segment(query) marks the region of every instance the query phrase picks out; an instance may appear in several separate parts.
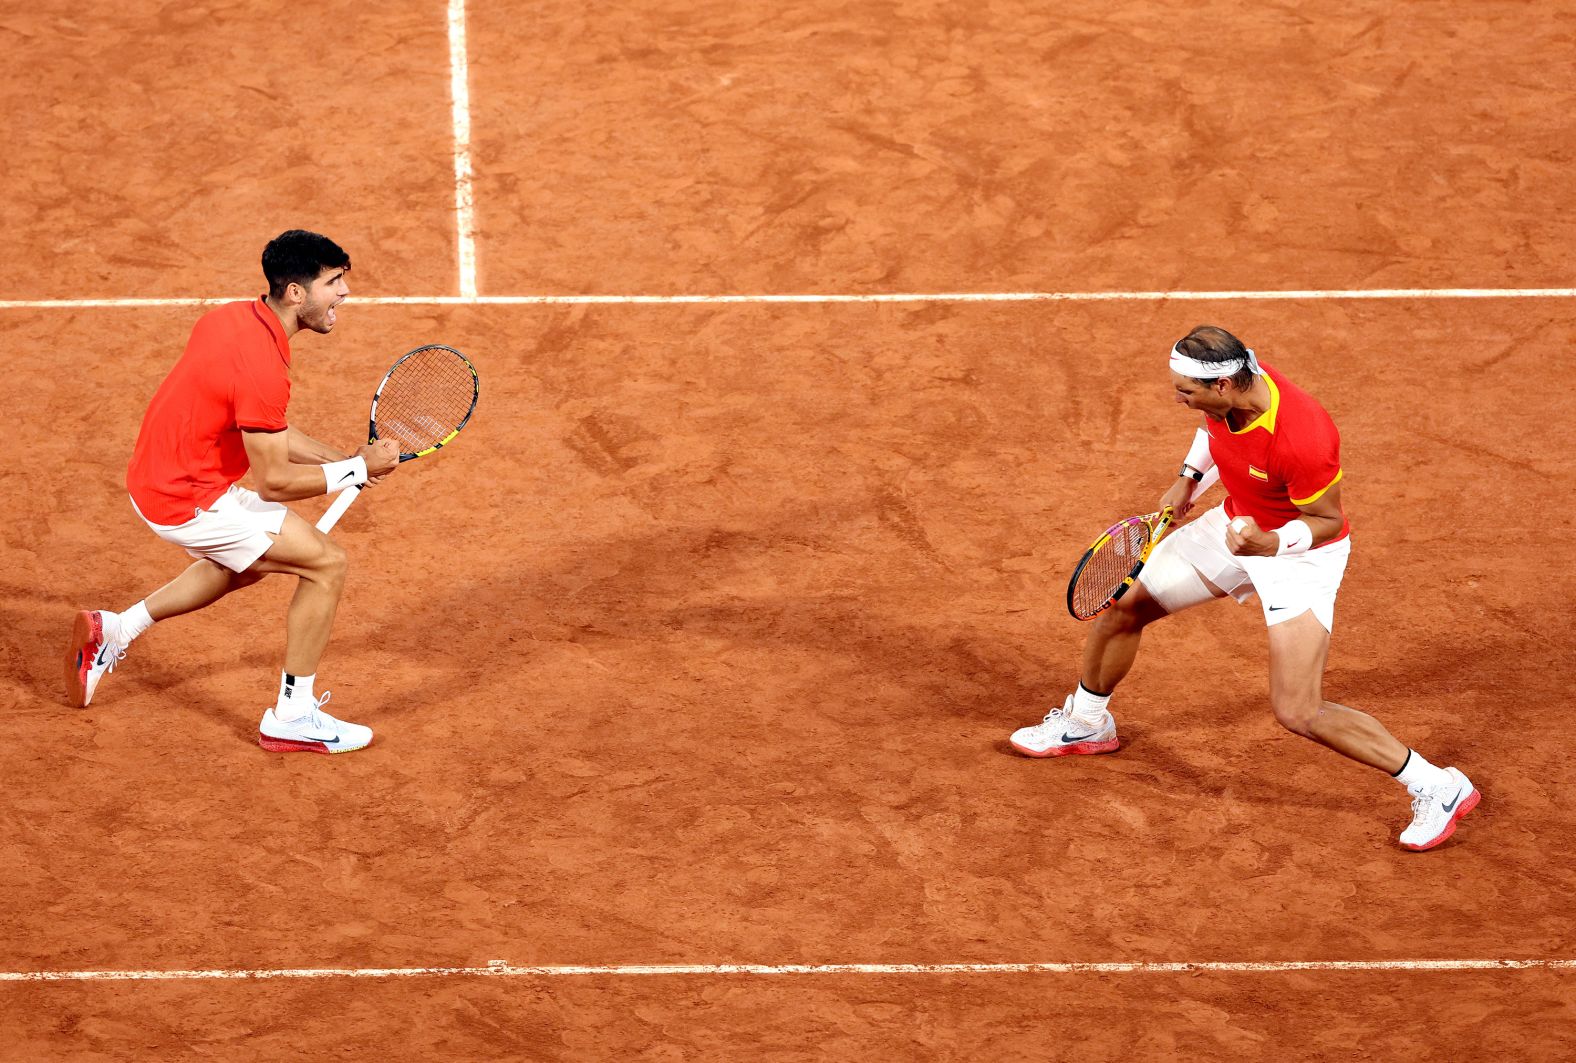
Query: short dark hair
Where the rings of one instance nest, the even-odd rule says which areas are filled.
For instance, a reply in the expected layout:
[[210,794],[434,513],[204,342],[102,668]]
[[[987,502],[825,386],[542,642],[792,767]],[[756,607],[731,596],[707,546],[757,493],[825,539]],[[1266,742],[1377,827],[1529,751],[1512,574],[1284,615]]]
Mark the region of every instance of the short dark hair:
[[289,230],[276,237],[265,246],[262,255],[262,267],[269,286],[269,296],[280,299],[291,282],[308,286],[326,269],[350,269],[351,263],[348,254],[331,239],[313,232],[302,230]]
[[[1238,361],[1247,363],[1247,348],[1237,337],[1225,330],[1214,326],[1199,325],[1175,345],[1178,352],[1187,357],[1206,364],[1225,364]],[[1252,386],[1254,374],[1245,363],[1242,368],[1230,375],[1230,379],[1239,390],[1247,390]],[[1216,378],[1192,378],[1205,385],[1212,384]]]

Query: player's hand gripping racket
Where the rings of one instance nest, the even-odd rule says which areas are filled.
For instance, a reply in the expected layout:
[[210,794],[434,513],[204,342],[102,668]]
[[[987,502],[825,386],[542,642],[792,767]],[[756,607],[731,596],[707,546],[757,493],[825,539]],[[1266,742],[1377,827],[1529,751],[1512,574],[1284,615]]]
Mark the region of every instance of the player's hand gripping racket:
[[[479,397],[479,378],[472,363],[458,351],[442,345],[428,345],[406,353],[386,372],[373,397],[370,418],[369,441],[392,440],[400,447],[400,463],[432,453],[449,443],[469,421]],[[316,528],[325,533],[331,530],[360,493],[360,486],[342,491],[318,522]]]
[[1173,519],[1173,509],[1169,505],[1159,512],[1127,518],[1106,530],[1083,555],[1070,580],[1067,592],[1067,605],[1073,617],[1081,621],[1091,620],[1122,597],[1135,581],[1159,540],[1167,531]]

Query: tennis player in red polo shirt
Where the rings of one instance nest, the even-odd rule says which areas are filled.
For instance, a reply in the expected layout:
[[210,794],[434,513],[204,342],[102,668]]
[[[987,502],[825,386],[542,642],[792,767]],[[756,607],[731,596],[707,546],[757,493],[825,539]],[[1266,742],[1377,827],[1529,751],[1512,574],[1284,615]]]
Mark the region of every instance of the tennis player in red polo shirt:
[[[348,295],[349,257],[336,243],[316,233],[293,229],[278,236],[263,251],[262,264],[269,291],[254,301],[226,304],[202,316],[194,327],[185,352],[153,396],[128,466],[127,487],[134,509],[159,538],[184,548],[196,560],[180,576],[122,613],[94,610],[77,613],[66,659],[67,694],[74,705],[88,706],[102,677],[125,657],[128,645],[156,622],[199,609],[273,572],[295,575],[299,582],[287,614],[284,668],[276,703],[263,714],[258,742],[269,751],[349,752],[370,744],[370,728],[337,720],[321,708],[330,696],[314,694],[316,673],[344,584],[347,558],[344,549],[282,503],[376,482],[398,465],[397,445],[383,440],[346,455],[289,425],[291,337],[304,328],[327,335],[337,322],[337,307]],[[250,470],[256,491],[237,483]]]
[[1160,500],[1183,515],[1204,475],[1214,469],[1228,494],[1223,503],[1161,540],[1131,591],[1096,619],[1085,645],[1081,682],[1073,695],[1036,725],[1019,729],[1010,740],[1016,751],[1036,757],[1107,753],[1120,746],[1108,701],[1135,661],[1144,627],[1171,614],[1229,594],[1241,603],[1257,593],[1268,629],[1271,704],[1277,720],[1288,729],[1397,778],[1411,792],[1413,819],[1399,836],[1402,847],[1421,851],[1441,844],[1481,796],[1458,768],[1438,768],[1397,740],[1373,716],[1323,699],[1322,680],[1334,618],[1334,604],[1350,551],[1350,528],[1341,503],[1340,439],[1335,424],[1320,404],[1223,329],[1201,325],[1174,346],[1169,361],[1176,402],[1205,415],[1178,479]]

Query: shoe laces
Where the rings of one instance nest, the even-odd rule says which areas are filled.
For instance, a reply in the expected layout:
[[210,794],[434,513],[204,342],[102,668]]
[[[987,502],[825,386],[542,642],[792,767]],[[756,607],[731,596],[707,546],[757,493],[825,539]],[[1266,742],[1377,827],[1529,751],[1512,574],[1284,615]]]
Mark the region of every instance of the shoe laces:
[[1069,709],[1065,706],[1052,709],[1042,719],[1041,727],[1062,727],[1071,722],[1073,718]]
[[1426,787],[1414,793],[1411,807],[1414,817],[1420,816],[1431,810],[1441,809],[1443,804],[1443,798],[1449,787],[1445,785]]
[[332,692],[324,691],[322,695],[316,698],[312,708],[309,712],[307,718],[315,728],[327,728],[329,724],[326,715],[320,711],[325,704],[329,702]]

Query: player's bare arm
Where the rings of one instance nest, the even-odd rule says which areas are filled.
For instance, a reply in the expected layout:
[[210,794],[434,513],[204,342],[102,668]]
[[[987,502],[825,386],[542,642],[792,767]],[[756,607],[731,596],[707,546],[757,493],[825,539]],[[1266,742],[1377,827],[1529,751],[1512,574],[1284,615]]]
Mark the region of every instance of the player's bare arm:
[[1190,478],[1180,475],[1160,498],[1157,508],[1162,510],[1170,506],[1178,517],[1186,515],[1193,508],[1192,497],[1198,484]]
[[[1341,486],[1338,482],[1309,504],[1297,506],[1302,515],[1299,520],[1308,526],[1312,536],[1310,547],[1317,547],[1340,536],[1344,521],[1340,498]],[[1281,551],[1283,539],[1292,533],[1287,529],[1272,532],[1260,529],[1252,517],[1243,516],[1234,519],[1227,529],[1227,544],[1232,553],[1241,556],[1274,556]]]
[[290,462],[300,464],[323,464],[349,459],[351,455],[309,436],[291,425],[286,431]]
[[[243,440],[259,495],[267,501],[287,502],[326,494],[332,487],[325,472],[333,463],[300,463],[292,461],[289,429],[281,432],[244,431]],[[387,475],[398,465],[398,447],[390,441],[379,441],[359,448],[353,457],[365,460],[367,478],[374,479]]]

